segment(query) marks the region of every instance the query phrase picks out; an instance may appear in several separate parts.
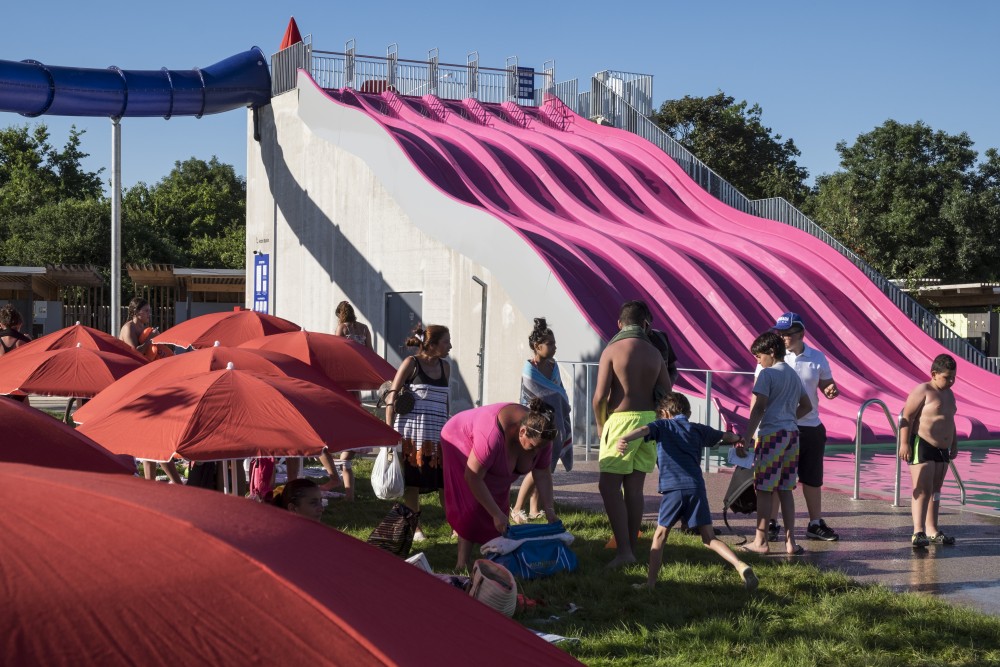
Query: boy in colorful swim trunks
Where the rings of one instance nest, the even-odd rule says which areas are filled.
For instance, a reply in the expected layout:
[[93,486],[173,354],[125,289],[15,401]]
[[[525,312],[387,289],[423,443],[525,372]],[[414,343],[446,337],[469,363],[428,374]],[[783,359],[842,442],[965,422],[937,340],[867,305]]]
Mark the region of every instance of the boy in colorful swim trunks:
[[921,548],[931,544],[954,545],[955,539],[939,530],[937,523],[940,504],[940,493],[949,462],[957,456],[957,441],[955,419],[957,409],[954,395],[951,388],[956,379],[956,362],[949,354],[940,354],[932,362],[930,381],[920,384],[911,391],[904,406],[901,424],[899,457],[909,463],[913,485],[911,509],[914,531],[911,540],[912,547]]
[[767,531],[775,492],[780,500],[785,527],[786,554],[798,555],[805,551],[795,540],[794,527],[795,514],[793,492],[797,482],[797,471],[799,446],[797,420],[808,413],[813,405],[797,373],[784,362],[786,349],[782,338],[771,330],[755,338],[750,350],[762,368],[754,384],[746,436],[748,441],[757,433],[754,443],[754,483],[757,494],[757,523],[755,539],[741,548],[745,551],[756,553],[768,553]]
[[649,341],[647,333],[652,323],[652,316],[645,302],[636,300],[623,303],[618,321],[619,331],[602,353],[599,364],[593,404],[601,444],[599,458],[600,473],[599,488],[616,542],[616,555],[608,567],[618,567],[636,561],[635,550],[643,513],[643,486],[646,473],[652,471],[656,460],[655,445],[637,440],[629,443],[626,453],[620,455],[615,445],[621,435],[655,420],[655,392],[669,393],[671,387],[667,367],[660,352]]
[[628,452],[630,440],[640,438],[645,442],[656,441],[659,473],[658,490],[661,496],[657,527],[653,537],[646,587],[653,590],[662,562],[663,548],[672,526],[681,518],[685,527],[699,530],[704,546],[714,551],[737,570],[749,591],[757,589],[758,581],[751,567],[739,559],[725,543],[716,538],[712,523],[705,484],[700,465],[702,448],[715,446],[723,442],[734,444],[740,441],[739,436],[687,421],[691,413],[689,400],[681,394],[672,392],[658,402],[657,409],[659,419],[625,434],[615,443],[619,453]]

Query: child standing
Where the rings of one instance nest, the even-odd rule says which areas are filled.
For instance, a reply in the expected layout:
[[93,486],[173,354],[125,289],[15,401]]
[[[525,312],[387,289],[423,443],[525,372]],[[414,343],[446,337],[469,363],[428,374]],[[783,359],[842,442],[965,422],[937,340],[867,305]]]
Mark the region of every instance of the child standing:
[[661,496],[657,527],[652,540],[647,583],[649,590],[654,588],[662,562],[662,552],[671,528],[680,518],[688,528],[699,530],[704,545],[717,553],[738,571],[748,590],[755,590],[759,582],[751,567],[739,559],[724,542],[717,539],[712,524],[705,484],[700,465],[702,448],[716,446],[721,440],[732,445],[740,440],[738,435],[719,431],[704,425],[689,422],[690,404],[686,397],[676,392],[670,392],[657,403],[657,413],[659,419],[623,435],[615,444],[619,453],[628,451],[628,442],[640,438],[657,441],[657,463],[659,471],[658,490]]
[[812,403],[797,373],[784,362],[786,349],[782,338],[772,331],[757,336],[750,350],[762,368],[754,383],[747,429],[747,439],[757,433],[754,450],[754,483],[757,494],[757,527],[754,541],[741,547],[744,551],[762,554],[768,553],[767,531],[775,492],[780,500],[785,529],[786,554],[799,555],[805,550],[795,542],[794,524],[795,514],[793,494],[798,478],[799,435],[797,420],[812,411]]
[[910,540],[913,547],[925,547],[929,544],[955,544],[955,538],[940,531],[937,524],[940,502],[940,493],[949,462],[957,456],[957,442],[955,420],[957,409],[954,395],[951,388],[956,379],[956,362],[949,354],[940,354],[932,361],[930,381],[920,384],[911,391],[905,404],[900,429],[900,442],[899,457],[909,463],[913,486],[911,509],[914,532]]

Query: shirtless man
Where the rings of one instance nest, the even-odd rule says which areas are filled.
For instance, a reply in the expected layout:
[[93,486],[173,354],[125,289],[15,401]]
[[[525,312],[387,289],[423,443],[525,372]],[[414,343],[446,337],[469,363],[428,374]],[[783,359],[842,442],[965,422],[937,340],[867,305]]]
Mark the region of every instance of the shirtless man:
[[931,544],[955,544],[955,538],[940,531],[937,524],[940,502],[940,493],[949,462],[957,456],[957,442],[955,420],[957,409],[954,395],[951,388],[956,379],[956,362],[949,354],[940,354],[932,361],[930,381],[920,384],[911,391],[904,406],[901,424],[899,457],[909,463],[913,486],[911,509],[914,531],[910,541],[913,547],[921,548]]
[[616,446],[621,436],[655,420],[656,388],[665,394],[673,388],[661,353],[650,343],[647,333],[652,323],[652,316],[647,305],[642,300],[623,303],[618,322],[619,332],[601,354],[592,404],[597,422],[600,443],[599,465],[600,469],[599,488],[617,545],[617,554],[608,567],[617,567],[636,562],[635,550],[643,513],[643,487],[645,475],[653,470],[656,460],[655,443],[644,442],[641,438],[629,442],[625,453],[619,453]]

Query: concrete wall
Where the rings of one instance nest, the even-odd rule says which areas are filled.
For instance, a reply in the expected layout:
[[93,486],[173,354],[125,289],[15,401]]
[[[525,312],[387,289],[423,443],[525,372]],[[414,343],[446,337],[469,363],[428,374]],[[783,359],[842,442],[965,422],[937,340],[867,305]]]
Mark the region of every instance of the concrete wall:
[[272,100],[272,105],[259,111],[260,144],[254,141],[252,117],[248,122],[247,285],[253,290],[253,250],[271,254],[270,313],[298,322],[308,330],[332,332],[336,324],[335,305],[344,298],[353,304],[359,319],[371,326],[378,352],[384,352],[386,292],[423,292],[423,322],[448,326],[453,334],[452,412],[471,407],[478,396],[478,358],[481,323],[481,288],[472,278],[477,277],[488,285],[484,402],[517,401],[521,365],[530,354],[527,344],[533,317],[545,315],[557,334],[560,359],[595,359],[602,343],[539,257],[507,226],[479,209],[454,201],[425,180],[383,128],[362,112],[332,102],[308,81]]

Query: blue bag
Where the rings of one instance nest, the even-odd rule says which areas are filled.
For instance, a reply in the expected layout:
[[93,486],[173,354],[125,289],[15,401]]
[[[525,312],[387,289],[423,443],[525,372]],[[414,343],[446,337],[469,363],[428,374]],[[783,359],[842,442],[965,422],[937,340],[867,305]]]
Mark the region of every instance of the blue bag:
[[554,537],[566,531],[561,521],[550,524],[525,524],[509,526],[504,537],[515,540],[535,538],[523,543],[515,550],[506,554],[489,554],[486,558],[506,568],[517,578],[527,580],[550,576],[557,573],[575,571],[578,566],[577,558],[564,542]]

